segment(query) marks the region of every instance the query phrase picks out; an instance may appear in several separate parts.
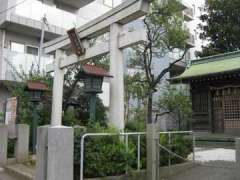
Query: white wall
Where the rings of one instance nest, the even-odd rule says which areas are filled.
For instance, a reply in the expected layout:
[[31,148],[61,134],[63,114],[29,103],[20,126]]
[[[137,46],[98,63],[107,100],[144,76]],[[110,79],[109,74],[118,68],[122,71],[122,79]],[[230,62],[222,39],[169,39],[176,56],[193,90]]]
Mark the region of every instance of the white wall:
[[195,59],[196,58],[194,54],[195,51],[199,51],[201,50],[201,46],[207,44],[207,42],[200,39],[199,37],[201,30],[199,29],[199,25],[201,22],[200,18],[201,12],[201,8],[203,8],[205,3],[205,0],[188,0],[188,4],[193,8],[195,13],[194,14],[194,20],[187,23],[187,26],[190,30],[193,35],[194,33],[195,39],[195,47],[190,50],[191,52],[191,59]]
[[[77,22],[78,20],[78,25],[80,26],[102,15],[108,11],[111,10],[111,7],[109,7],[103,4],[103,1],[105,0],[95,0],[95,1],[84,7],[80,9],[79,10],[77,14],[78,14],[78,17]],[[122,0],[113,0],[114,2],[113,1],[114,6],[121,4]]]

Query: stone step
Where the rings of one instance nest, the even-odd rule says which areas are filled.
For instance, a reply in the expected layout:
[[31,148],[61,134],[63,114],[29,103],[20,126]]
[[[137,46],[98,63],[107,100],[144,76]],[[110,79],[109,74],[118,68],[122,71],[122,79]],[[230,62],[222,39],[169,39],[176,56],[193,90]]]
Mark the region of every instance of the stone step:
[[21,164],[12,164],[14,165],[9,165],[5,167],[5,169],[6,173],[10,174],[12,176],[17,178],[17,180],[33,180],[34,169],[31,167]]
[[236,136],[224,134],[213,134],[209,133],[197,132],[196,135],[196,146],[199,147],[208,147],[225,148],[234,148],[235,146],[235,140]]
[[235,142],[231,141],[217,141],[201,140],[197,140],[196,143],[196,147],[208,147],[223,148],[235,148]]
[[0,180],[19,180],[19,179],[8,174],[4,172],[0,172]]

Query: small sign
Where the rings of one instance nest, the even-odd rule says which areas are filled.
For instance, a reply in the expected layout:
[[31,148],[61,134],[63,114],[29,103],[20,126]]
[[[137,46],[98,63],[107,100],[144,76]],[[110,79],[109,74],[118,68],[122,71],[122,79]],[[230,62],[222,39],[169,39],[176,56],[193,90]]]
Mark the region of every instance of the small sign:
[[16,124],[17,110],[17,98],[15,97],[11,97],[13,98],[8,98],[6,104],[5,119],[5,124]]
[[71,44],[74,50],[76,55],[79,56],[83,55],[84,53],[85,55],[85,48],[84,48],[80,38],[75,28],[72,28],[74,29],[69,29],[71,30],[67,31],[67,33],[71,42]]

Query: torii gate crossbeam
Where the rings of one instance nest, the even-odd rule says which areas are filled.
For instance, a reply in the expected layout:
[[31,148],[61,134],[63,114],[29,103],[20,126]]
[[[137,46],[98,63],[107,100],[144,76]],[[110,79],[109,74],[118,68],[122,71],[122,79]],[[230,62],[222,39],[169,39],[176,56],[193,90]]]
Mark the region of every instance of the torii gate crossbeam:
[[[148,12],[149,6],[149,0],[127,0],[120,5],[101,16],[90,22],[78,28],[77,31],[78,32],[81,39],[83,39],[95,37],[106,32],[109,32],[111,24],[116,23],[123,25],[128,23],[138,18],[143,16]],[[58,49],[64,49],[69,47],[70,43],[70,41],[67,35],[65,35],[48,42],[43,45],[43,52],[47,54],[48,53],[52,52]]]
[[54,72],[53,94],[52,107],[51,126],[42,127],[38,128],[37,141],[37,157],[36,180],[60,180],[73,179],[73,128],[62,126],[62,110],[63,94],[64,72],[64,68],[79,62],[88,60],[94,57],[110,53],[110,74],[114,76],[110,81],[110,122],[116,127],[121,130],[124,128],[124,84],[123,49],[132,45],[142,42],[146,40],[146,34],[143,30],[139,30],[132,32],[124,32],[122,26],[127,23],[132,21],[142,16],[147,13],[149,5],[148,0],[127,0],[121,5],[113,9],[109,12],[79,28],[77,30],[82,41],[87,44],[87,39],[109,31],[110,37],[109,42],[89,47],[85,45],[86,52],[83,56],[79,57],[75,55],[71,55],[67,57],[64,51],[68,49],[70,45],[70,42],[67,36],[63,36],[54,40],[44,44],[43,49],[44,53],[48,53],[56,51],[55,63],[48,66],[48,72]]
[[88,23],[82,27],[78,28],[77,33],[78,31],[80,37],[86,42],[89,37],[93,37],[98,35],[101,33],[109,31],[110,33],[110,38],[109,42],[99,44],[92,47],[86,47],[86,52],[83,56],[79,57],[75,55],[71,55],[67,57],[60,53],[59,50],[63,50],[68,48],[70,42],[67,36],[63,36],[54,40],[44,44],[44,52],[47,53],[54,51],[58,51],[55,63],[47,66],[47,72],[55,72],[54,80],[53,93],[52,113],[51,122],[52,126],[60,126],[62,121],[62,111],[63,73],[64,75],[63,69],[73,64],[88,60],[95,57],[110,53],[110,74],[114,76],[110,81],[110,123],[117,128],[122,130],[124,127],[124,79],[123,56],[123,49],[136,44],[146,41],[146,32],[144,29],[136,30],[132,32],[123,32],[122,25],[132,21],[146,14],[148,9],[149,5],[147,0],[128,0],[121,5],[111,10],[111,11]]

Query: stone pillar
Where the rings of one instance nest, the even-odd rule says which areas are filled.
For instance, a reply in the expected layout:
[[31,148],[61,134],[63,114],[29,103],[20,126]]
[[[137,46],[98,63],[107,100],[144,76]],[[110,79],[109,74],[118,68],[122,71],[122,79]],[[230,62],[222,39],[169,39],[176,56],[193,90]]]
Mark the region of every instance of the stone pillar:
[[124,129],[124,66],[123,59],[124,61],[123,53],[121,49],[119,49],[119,36],[122,29],[121,25],[115,23],[110,26],[110,74],[114,77],[110,79],[110,112],[109,116],[110,122],[113,126],[121,130]]
[[51,127],[46,126],[38,128],[37,141],[37,167],[35,177],[36,180],[73,180],[73,165],[74,147],[73,139],[74,137],[73,132],[73,128],[66,127],[62,126],[62,110],[63,94],[64,74],[64,70],[60,69],[60,62],[65,56],[61,50],[57,50],[56,53],[55,65],[55,69],[53,88],[52,110],[51,119]]
[[52,105],[51,124],[53,126],[61,126],[62,124],[62,111],[63,93],[64,75],[64,70],[60,69],[59,66],[62,59],[63,57],[64,59],[64,54],[62,51],[58,50],[56,52],[56,57],[54,65],[55,66],[54,77],[53,88]]
[[0,124],[0,166],[8,164],[7,163],[7,154],[8,138],[8,126],[6,125]]
[[66,179],[73,180],[73,161],[74,153],[73,155],[74,150],[73,133],[73,128],[65,127],[50,127],[45,126],[45,127],[38,127],[37,146],[37,162],[36,175],[35,179],[38,180],[68,180]]
[[48,126],[42,126],[37,129],[37,150],[36,169],[35,180],[46,180],[47,178],[47,162],[48,142]]
[[65,127],[57,128],[59,127],[50,127],[48,130],[48,155],[47,168],[48,166],[47,180],[72,180],[73,178],[73,158],[74,154],[73,141],[73,128]]
[[18,163],[22,163],[28,161],[29,155],[29,126],[24,124],[17,124],[16,127],[17,138],[15,150],[16,159]]
[[236,156],[236,164],[239,169],[240,165],[240,138],[236,138],[235,141]]

